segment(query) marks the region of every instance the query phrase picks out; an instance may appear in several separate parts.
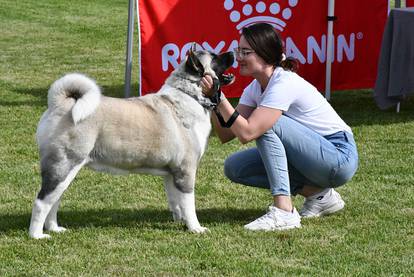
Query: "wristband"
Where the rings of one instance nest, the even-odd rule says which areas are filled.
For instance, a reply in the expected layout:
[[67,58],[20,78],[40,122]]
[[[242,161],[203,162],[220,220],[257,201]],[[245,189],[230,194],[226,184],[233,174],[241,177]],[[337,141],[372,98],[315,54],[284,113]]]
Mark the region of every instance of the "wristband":
[[230,117],[228,121],[226,122],[225,123],[224,119],[220,113],[217,109],[214,109],[214,111],[216,115],[221,126],[221,127],[226,128],[230,128],[233,124],[239,115],[238,111],[236,109],[234,112]]
[[236,109],[233,114],[231,116],[227,122],[225,127],[228,128],[230,128],[233,124],[239,115],[238,111]]
[[221,127],[226,128],[225,125],[226,127],[226,123],[223,118],[219,111],[216,109],[212,110],[214,111],[221,126]]

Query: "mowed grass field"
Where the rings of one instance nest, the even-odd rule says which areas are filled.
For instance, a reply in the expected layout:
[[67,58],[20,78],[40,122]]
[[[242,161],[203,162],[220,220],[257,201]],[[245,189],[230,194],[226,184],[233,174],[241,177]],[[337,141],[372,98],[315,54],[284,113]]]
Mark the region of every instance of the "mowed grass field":
[[[127,176],[114,176],[83,169],[64,195],[59,214],[60,223],[70,230],[66,233],[54,234],[51,240],[33,240],[28,237],[28,229],[33,201],[40,186],[40,172],[35,135],[37,123],[47,104],[47,90],[51,83],[65,73],[74,71],[86,73],[96,79],[107,96],[123,97],[126,34],[128,1],[113,0],[83,1],[38,0],[14,1],[0,0],[0,276],[301,276],[414,276],[414,102],[411,98],[402,103],[401,112],[378,110],[372,98],[372,91],[334,92],[331,103],[338,112],[353,129],[360,153],[360,167],[352,181],[338,189],[347,204],[343,212],[321,219],[303,220],[303,228],[286,232],[246,232],[243,225],[262,215],[270,201],[269,191],[234,184],[227,180],[222,171],[224,159],[233,152],[255,144],[243,145],[235,141],[222,146],[213,134],[198,171],[196,189],[196,205],[200,222],[210,229],[210,233],[199,235],[188,233],[183,225],[173,222],[168,207],[161,177],[131,175]],[[137,54],[134,48],[134,93],[138,86]],[[301,207],[304,198],[296,197],[294,201],[297,208]]]

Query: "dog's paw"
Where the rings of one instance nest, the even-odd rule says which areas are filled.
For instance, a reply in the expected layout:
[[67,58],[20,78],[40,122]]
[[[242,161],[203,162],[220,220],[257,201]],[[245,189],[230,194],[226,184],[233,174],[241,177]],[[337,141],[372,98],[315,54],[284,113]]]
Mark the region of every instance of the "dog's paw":
[[189,231],[193,233],[199,233],[197,234],[205,233],[209,232],[209,229],[205,227],[199,226],[200,227],[191,228]]
[[67,231],[67,229],[63,227],[57,226],[56,227],[50,228],[47,230],[49,231],[57,233],[61,233]]
[[47,234],[41,233],[39,234],[30,234],[30,237],[34,239],[51,239],[51,236]]

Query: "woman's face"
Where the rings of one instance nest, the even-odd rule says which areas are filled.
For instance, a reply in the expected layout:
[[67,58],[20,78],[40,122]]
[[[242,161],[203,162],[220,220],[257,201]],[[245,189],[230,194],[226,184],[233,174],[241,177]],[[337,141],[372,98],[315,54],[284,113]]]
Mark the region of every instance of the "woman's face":
[[238,54],[236,51],[236,59],[239,65],[239,71],[240,75],[245,76],[250,76],[254,77],[264,69],[267,65],[262,58],[257,55],[244,37],[245,36],[241,36],[239,43],[239,49]]

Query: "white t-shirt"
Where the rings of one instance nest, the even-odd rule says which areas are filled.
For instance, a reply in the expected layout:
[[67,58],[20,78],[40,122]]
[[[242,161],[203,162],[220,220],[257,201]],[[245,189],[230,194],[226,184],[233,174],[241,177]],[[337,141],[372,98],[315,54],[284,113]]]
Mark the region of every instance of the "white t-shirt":
[[282,110],[285,115],[295,120],[313,130],[323,136],[332,134],[341,131],[345,131],[352,133],[351,129],[339,116],[332,107],[316,88],[297,74],[290,71],[286,71],[278,66],[274,71],[265,90],[262,92],[261,86],[257,80],[253,80],[244,90],[239,102],[241,104],[253,107],[257,107],[262,106]]

